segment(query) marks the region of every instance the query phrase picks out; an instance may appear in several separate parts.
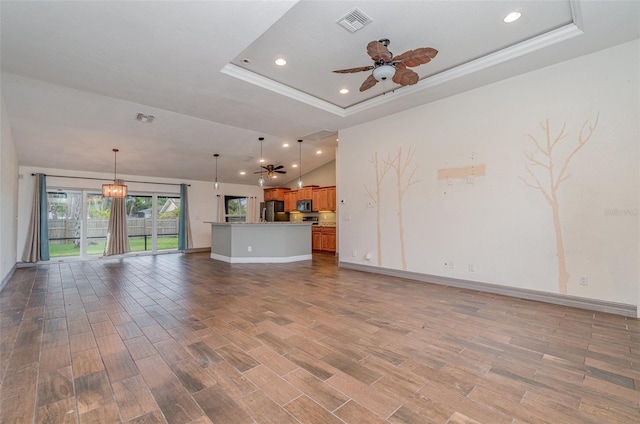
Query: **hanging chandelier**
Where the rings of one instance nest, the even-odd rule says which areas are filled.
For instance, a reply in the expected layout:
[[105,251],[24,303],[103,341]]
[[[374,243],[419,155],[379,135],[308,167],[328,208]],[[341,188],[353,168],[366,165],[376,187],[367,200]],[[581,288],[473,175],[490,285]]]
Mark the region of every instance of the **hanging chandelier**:
[[299,188],[300,190],[303,186],[303,183],[301,177],[302,170],[301,169],[301,151],[302,139],[300,139],[298,140],[299,146],[299,161],[298,165],[299,171],[299,179],[297,183],[298,190]]
[[214,189],[217,190],[220,188],[220,185],[218,181],[218,158],[220,155],[216,153],[216,154],[212,155],[215,157],[215,166],[216,164],[215,171],[215,176]]
[[127,187],[122,179],[117,179],[117,152],[120,150],[113,148],[114,156],[114,184],[102,184],[102,196],[108,198],[125,198],[127,195]]
[[263,168],[262,163],[264,162],[263,155],[262,144],[263,146],[264,137],[259,137],[260,145],[260,177],[258,182],[259,186],[259,187],[263,187],[265,183],[265,180],[263,174]]

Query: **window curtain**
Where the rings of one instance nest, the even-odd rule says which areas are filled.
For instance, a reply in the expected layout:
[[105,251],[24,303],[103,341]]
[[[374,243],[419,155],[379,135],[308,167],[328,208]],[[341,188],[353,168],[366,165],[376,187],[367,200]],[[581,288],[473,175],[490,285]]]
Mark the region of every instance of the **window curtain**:
[[180,184],[180,194],[181,198],[180,203],[179,231],[178,238],[178,249],[184,251],[193,247],[191,230],[188,207],[188,190],[186,184]]
[[112,198],[110,217],[109,221],[106,241],[105,245],[104,256],[118,255],[130,252],[130,247],[128,238],[125,201],[126,199],[122,198]]
[[31,262],[46,261],[50,259],[49,254],[48,215],[48,206],[46,186],[46,174],[41,174],[36,174],[32,211],[26,243],[22,258],[23,262]]
[[225,222],[225,201],[224,196],[220,195],[217,195],[217,203],[218,201],[217,208],[217,222]]
[[245,222],[252,223],[258,222],[258,206],[257,197],[253,196],[249,196],[247,200],[247,221]]

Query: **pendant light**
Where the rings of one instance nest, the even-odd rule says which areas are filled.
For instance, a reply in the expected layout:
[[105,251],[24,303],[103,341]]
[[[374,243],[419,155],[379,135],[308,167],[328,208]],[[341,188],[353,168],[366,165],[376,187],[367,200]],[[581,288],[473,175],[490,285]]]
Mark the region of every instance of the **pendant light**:
[[212,155],[215,157],[215,162],[216,166],[215,171],[215,176],[214,189],[217,190],[220,188],[220,185],[218,181],[218,158],[220,155],[216,153],[216,154]]
[[301,151],[302,139],[300,139],[298,140],[299,146],[299,161],[298,165],[299,171],[299,179],[297,183],[298,190],[299,188],[300,190],[303,186],[303,183],[301,179]]
[[260,177],[258,183],[260,187],[263,187],[265,182],[263,175],[263,170],[262,163],[264,162],[263,157],[263,152],[262,147],[264,139],[264,137],[259,137],[260,145]]
[[114,184],[102,184],[102,193],[103,197],[110,198],[125,198],[127,194],[127,187],[122,179],[117,179],[117,153],[119,150],[115,148],[111,150],[114,152]]

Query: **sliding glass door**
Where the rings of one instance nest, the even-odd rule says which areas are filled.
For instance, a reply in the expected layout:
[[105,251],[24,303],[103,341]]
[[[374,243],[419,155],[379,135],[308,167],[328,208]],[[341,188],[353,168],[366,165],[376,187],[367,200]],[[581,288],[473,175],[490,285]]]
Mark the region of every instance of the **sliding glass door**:
[[[102,197],[102,194],[87,190],[81,191],[58,189],[49,189],[48,194],[48,215],[50,246],[50,254],[51,258],[103,255],[111,209],[111,199]],[[152,194],[135,194],[128,196],[125,203],[127,214],[127,228],[131,252],[152,252],[177,250],[180,212],[180,195]]]

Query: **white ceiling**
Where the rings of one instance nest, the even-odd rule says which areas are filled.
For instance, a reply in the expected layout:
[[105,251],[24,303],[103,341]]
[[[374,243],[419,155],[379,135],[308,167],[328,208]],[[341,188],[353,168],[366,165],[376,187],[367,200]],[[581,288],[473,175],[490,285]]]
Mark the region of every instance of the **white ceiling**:
[[[264,156],[268,163],[284,165],[289,177],[276,181],[282,183],[297,177],[298,139],[302,137],[302,172],[307,172],[335,159],[336,133],[342,129],[499,80],[640,37],[640,1],[281,1],[218,1],[148,2],[126,1],[32,2],[0,1],[2,92],[17,149],[20,165],[102,172],[113,172],[113,148],[119,148],[118,173],[209,181],[215,176],[213,153],[220,153],[218,174],[220,182],[255,184],[260,152],[258,137],[264,136]],[[440,51],[434,60],[415,69],[422,79],[416,85],[402,88],[388,81],[360,94],[358,88],[369,73],[337,74],[330,71],[372,64],[365,48],[368,41],[390,38],[390,50],[396,54],[419,47],[432,47]],[[352,35],[335,21],[357,7],[374,21]],[[511,10],[521,10],[523,18],[509,25],[501,20]],[[134,119],[139,112],[157,116],[153,124],[143,124]],[[289,64],[277,68],[272,61],[282,55]],[[338,94],[339,88],[349,88],[348,95]],[[317,134],[332,134],[317,140]]]

